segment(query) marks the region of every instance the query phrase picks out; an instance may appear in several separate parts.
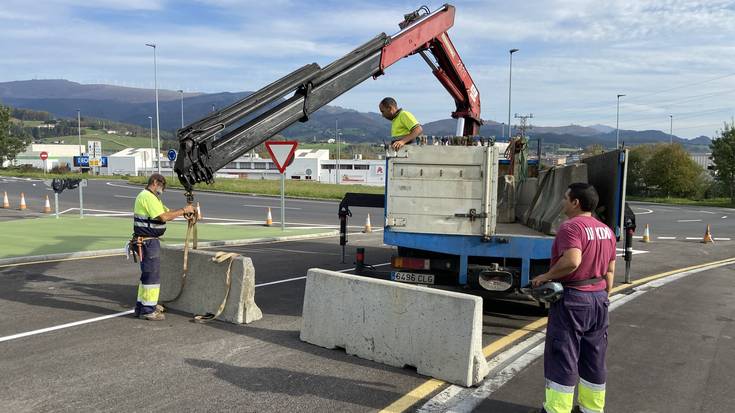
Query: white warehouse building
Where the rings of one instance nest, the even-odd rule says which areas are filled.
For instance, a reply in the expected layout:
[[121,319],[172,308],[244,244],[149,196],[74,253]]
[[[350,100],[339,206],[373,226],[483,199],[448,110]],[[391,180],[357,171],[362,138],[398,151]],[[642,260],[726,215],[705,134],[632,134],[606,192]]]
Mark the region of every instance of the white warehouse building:
[[[337,174],[337,161],[329,158],[329,151],[325,149],[297,149],[293,161],[285,170],[286,179],[313,181],[325,183],[360,184],[369,185],[384,185],[385,177],[385,160],[367,160],[357,159],[347,160],[343,159],[339,161],[339,174]],[[280,174],[274,162],[270,159],[261,158],[256,154],[249,154],[234,160],[216,173],[216,178],[271,179],[280,179]],[[167,160],[162,165],[162,171],[172,172]]]

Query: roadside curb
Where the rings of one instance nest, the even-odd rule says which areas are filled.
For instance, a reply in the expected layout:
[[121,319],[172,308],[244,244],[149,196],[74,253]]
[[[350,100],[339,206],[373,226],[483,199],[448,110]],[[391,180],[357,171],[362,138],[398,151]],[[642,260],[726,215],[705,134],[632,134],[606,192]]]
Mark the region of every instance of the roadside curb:
[[[37,262],[41,263],[45,261],[70,260],[78,258],[87,258],[91,257],[123,255],[126,254],[124,248],[87,251],[30,256],[25,256],[0,259],[0,266],[4,266],[16,264],[22,264],[32,262]],[[233,246],[272,242],[301,240],[333,237],[340,233],[336,230],[312,234],[292,235],[276,237],[268,237],[248,239],[232,240],[214,241],[202,242],[198,243],[198,248],[208,248],[224,246]],[[170,247],[179,248],[183,248],[184,244],[171,244]]]

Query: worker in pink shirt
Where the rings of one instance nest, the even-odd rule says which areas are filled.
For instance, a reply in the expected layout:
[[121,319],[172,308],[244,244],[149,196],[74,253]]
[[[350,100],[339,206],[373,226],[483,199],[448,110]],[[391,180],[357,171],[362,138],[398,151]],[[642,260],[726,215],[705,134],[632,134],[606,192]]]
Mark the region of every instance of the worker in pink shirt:
[[[561,283],[564,288],[562,297],[550,305],[544,356],[544,374],[546,381],[545,402],[540,412],[553,413],[583,412],[588,413],[603,412],[605,403],[606,365],[605,359],[608,337],[608,297],[613,286],[616,252],[616,240],[613,231],[606,225],[592,216],[600,198],[592,185],[584,183],[572,183],[568,188],[562,201],[563,211],[568,219],[560,225],[552,246],[551,266],[549,271],[532,279],[532,286],[537,287],[546,282],[553,281]],[[578,406],[573,408],[573,394],[578,383]]]

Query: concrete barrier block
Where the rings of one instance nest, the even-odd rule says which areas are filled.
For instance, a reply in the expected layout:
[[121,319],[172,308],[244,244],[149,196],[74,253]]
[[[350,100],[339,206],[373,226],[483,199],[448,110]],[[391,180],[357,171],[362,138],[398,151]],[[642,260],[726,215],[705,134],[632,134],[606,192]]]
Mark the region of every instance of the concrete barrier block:
[[504,175],[499,177],[498,182],[497,211],[497,223],[511,223],[515,222],[516,196],[516,183],[515,176],[511,175]]
[[[216,313],[225,296],[226,290],[226,274],[228,262],[217,263],[212,260],[216,252],[197,250],[189,250],[189,268],[184,288],[179,298],[172,302],[164,305],[168,308],[195,314]],[[250,258],[237,255],[232,265],[230,290],[224,310],[217,319],[238,324],[254,322],[262,318],[262,312],[254,301],[255,287],[255,270]],[[160,302],[172,299],[181,289],[183,258],[183,248],[161,246],[161,283]]]
[[569,184],[576,182],[587,182],[587,165],[583,164],[572,164],[564,166],[558,166],[542,172],[540,175],[538,188],[529,208],[524,215],[524,222],[527,226],[536,230],[550,235],[554,235],[560,223],[565,219],[562,212],[561,202]]
[[468,387],[478,383],[488,374],[488,366],[482,351],[482,298],[465,294],[351,275],[320,269],[309,269],[307,278],[303,309],[303,322],[300,337],[302,341],[328,348],[343,348],[349,354],[397,367],[412,366],[421,374]]
[[526,224],[523,220],[525,215],[527,221],[527,216],[526,214],[532,202],[538,188],[538,178],[534,177],[528,177],[517,186],[516,191],[516,198],[515,211],[516,217],[520,222]]

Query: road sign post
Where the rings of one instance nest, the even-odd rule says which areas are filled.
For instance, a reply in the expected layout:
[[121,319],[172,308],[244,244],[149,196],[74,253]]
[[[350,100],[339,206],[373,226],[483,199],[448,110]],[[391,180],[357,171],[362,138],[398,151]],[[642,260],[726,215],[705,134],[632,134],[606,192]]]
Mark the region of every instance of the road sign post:
[[91,141],[91,140],[87,142],[88,146],[89,161],[89,165],[94,173],[94,167],[97,167],[97,174],[101,173],[101,159],[102,155],[101,146],[101,141]]
[[41,153],[40,151],[40,158],[43,162],[44,175],[46,174],[47,170],[47,164],[48,154],[46,151],[42,151]]
[[265,144],[271,158],[281,174],[281,227],[282,231],[285,231],[285,173],[286,169],[294,159],[294,155],[298,142],[296,141],[268,141]]
[[174,163],[177,158],[177,154],[176,150],[172,149],[170,149],[167,153],[168,158],[170,162],[171,169],[172,175],[172,179],[174,176]]

